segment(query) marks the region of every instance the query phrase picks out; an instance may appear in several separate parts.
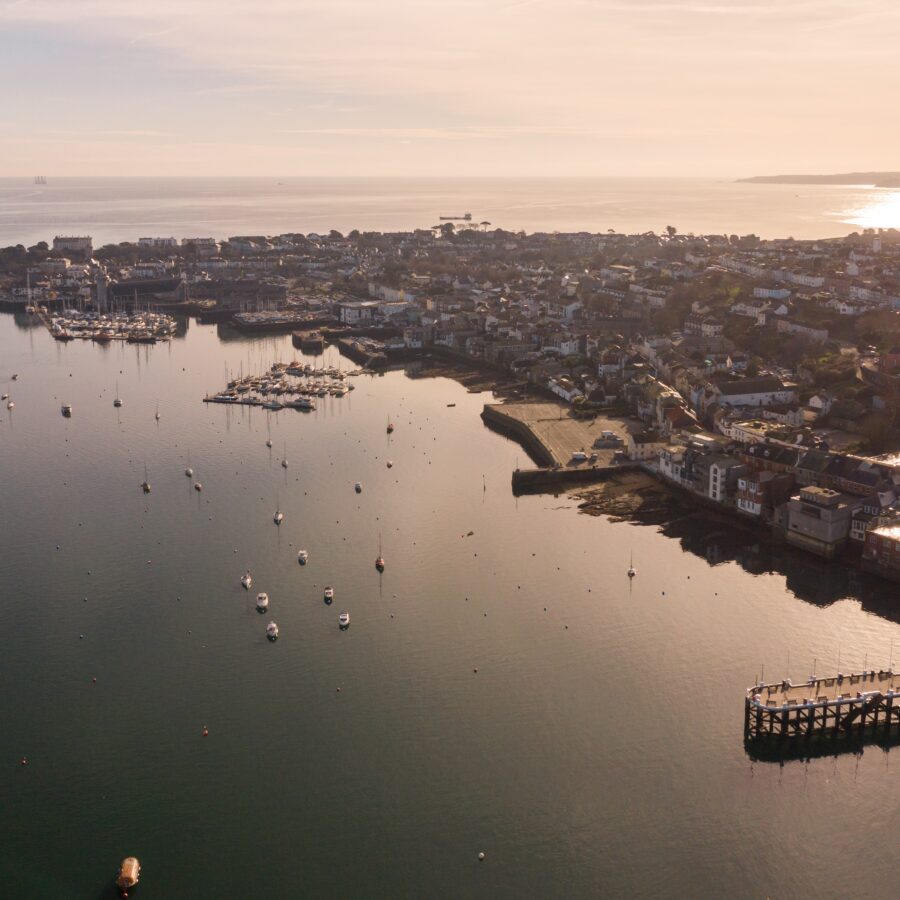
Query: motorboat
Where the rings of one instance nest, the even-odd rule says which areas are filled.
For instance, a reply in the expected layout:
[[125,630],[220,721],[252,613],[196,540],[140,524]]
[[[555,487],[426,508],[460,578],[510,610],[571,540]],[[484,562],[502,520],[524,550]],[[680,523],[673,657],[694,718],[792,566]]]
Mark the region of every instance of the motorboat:
[[357,494],[360,494],[362,491],[362,486],[360,482],[356,482],[354,488]]
[[273,642],[278,639],[279,634],[279,630],[277,624],[273,621],[267,624],[266,631],[266,635],[269,641]]
[[342,612],[339,616],[339,626],[342,630],[348,628],[350,624],[350,614],[346,612]]
[[635,577],[636,571],[633,565],[633,554],[631,555],[629,567],[627,571],[627,574],[630,579]]
[[127,891],[137,885],[141,872],[140,864],[137,858],[133,857],[129,857],[122,860],[116,880],[116,885],[123,895],[127,896]]
[[273,517],[273,520],[276,525],[280,525],[283,520],[284,516],[280,510],[276,510],[276,511]]
[[300,565],[306,565],[308,558],[308,553],[305,549],[301,549],[298,553],[298,561]]
[[63,404],[61,407],[61,412],[64,417],[71,417],[72,413],[72,404]]
[[202,483],[198,482],[197,481],[194,485],[194,487],[195,491],[200,492],[204,489],[203,488]]
[[256,607],[259,612],[264,612],[268,608],[269,600],[268,594],[264,592],[257,593],[256,602]]
[[334,595],[334,589],[328,585],[324,590],[324,598],[325,602],[329,604],[333,601]]
[[14,409],[15,405],[15,401],[9,400],[7,404],[7,409],[10,410]]
[[272,447],[272,442],[269,438],[266,442],[267,449]]
[[252,578],[251,574],[248,569],[241,578],[241,584],[245,589],[249,589],[252,583]]
[[386,463],[387,468],[392,468],[393,466],[393,462],[390,460],[389,459]]
[[379,555],[375,562],[375,567],[379,572],[383,572],[385,568],[385,562],[383,557]]

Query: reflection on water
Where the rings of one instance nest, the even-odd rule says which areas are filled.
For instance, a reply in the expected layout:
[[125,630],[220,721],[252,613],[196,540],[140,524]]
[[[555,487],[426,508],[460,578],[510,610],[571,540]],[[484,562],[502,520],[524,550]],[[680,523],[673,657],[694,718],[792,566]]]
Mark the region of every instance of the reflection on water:
[[841,219],[849,224],[864,228],[900,228],[900,190],[876,189],[871,198],[864,206],[847,210],[841,214]]
[[705,559],[712,567],[734,561],[745,571],[753,575],[780,574],[786,578],[786,588],[802,600],[820,607],[826,607],[840,601],[849,599],[859,601],[863,609],[896,623],[900,623],[900,606],[888,582],[840,562],[823,560],[784,544],[774,542],[752,530],[722,520],[710,519],[707,514],[693,513],[667,523],[661,530],[667,537],[677,539],[683,550]]

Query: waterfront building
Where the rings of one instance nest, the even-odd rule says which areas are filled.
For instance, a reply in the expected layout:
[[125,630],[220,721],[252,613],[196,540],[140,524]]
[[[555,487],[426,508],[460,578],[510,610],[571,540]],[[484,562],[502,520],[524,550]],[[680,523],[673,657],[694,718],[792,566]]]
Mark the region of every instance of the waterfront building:
[[895,581],[900,581],[900,516],[891,521],[869,530],[866,535],[862,562],[864,570],[872,572]]
[[789,544],[827,558],[832,558],[847,544],[853,512],[861,504],[859,499],[828,488],[811,485],[803,488],[787,502],[786,539]]

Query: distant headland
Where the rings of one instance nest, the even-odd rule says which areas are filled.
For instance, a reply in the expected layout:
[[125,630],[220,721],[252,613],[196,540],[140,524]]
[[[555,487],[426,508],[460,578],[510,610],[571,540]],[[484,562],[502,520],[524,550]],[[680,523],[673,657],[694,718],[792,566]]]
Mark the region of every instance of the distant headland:
[[855,172],[849,173],[826,175],[786,175],[760,176],[738,179],[738,183],[829,185],[873,185],[877,187],[892,188],[900,187],[900,172]]

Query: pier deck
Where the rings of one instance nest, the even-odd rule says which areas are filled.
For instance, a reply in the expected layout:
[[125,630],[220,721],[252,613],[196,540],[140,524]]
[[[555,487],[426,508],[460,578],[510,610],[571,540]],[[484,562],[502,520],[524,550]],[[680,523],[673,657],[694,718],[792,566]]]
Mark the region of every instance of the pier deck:
[[900,726],[900,676],[889,670],[871,670],[866,672],[817,678],[795,685],[786,682],[756,686],[748,690],[745,702],[744,730],[746,739],[791,738],[871,732],[892,732]]

